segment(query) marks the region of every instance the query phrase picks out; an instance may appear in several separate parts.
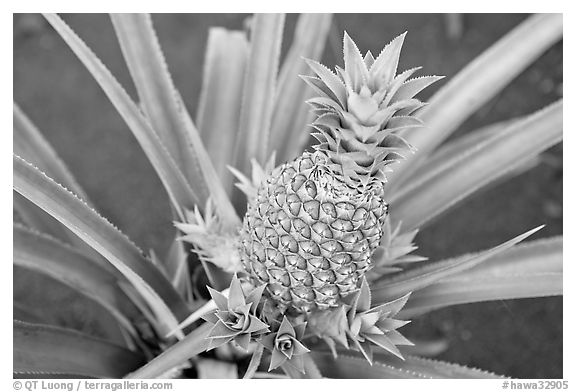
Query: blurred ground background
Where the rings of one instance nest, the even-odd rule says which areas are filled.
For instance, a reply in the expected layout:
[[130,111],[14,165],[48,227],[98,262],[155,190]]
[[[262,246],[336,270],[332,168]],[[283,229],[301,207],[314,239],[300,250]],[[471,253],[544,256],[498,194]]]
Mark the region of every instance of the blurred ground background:
[[[38,15],[14,15],[14,99],[42,131],[74,173],[101,212],[145,249],[153,248],[163,255],[172,234],[169,206],[161,184],[132,135],[92,78],[52,29]],[[419,339],[444,339],[449,347],[437,358],[520,378],[562,378],[562,298],[503,301],[453,307],[418,319],[403,329],[408,337]],[[431,225],[418,236],[419,253],[435,260],[493,246],[540,224],[547,224],[534,238],[562,234],[562,146],[546,152],[543,164],[532,171],[473,197]],[[451,76],[527,16],[523,15],[476,14],[462,16],[461,25],[452,31],[443,14],[376,14],[354,15],[337,14],[334,30],[324,55],[324,63],[332,67],[340,56],[342,30],[348,31],[362,51],[371,50],[376,53],[397,34],[408,31],[399,70],[422,64],[426,73]],[[153,18],[173,77],[191,113],[195,113],[201,85],[201,75],[208,28],[215,25],[241,29],[246,15],[158,15]],[[562,43],[558,43],[460,128],[455,138],[482,125],[529,113],[550,103],[562,96]],[[84,314],[83,305],[73,301],[72,294],[63,289],[51,298],[41,291],[41,277],[25,281],[19,271],[15,270],[15,297],[19,305],[15,310],[21,317],[38,318],[54,323],[99,331],[97,321]],[[105,15],[66,15],[65,20],[83,37],[130,93],[135,94],[109,20]],[[288,15],[284,48],[288,48],[297,15]],[[45,312],[41,315],[25,314],[26,303],[41,304]],[[64,302],[76,319],[61,317]],[[421,95],[427,99],[441,83]]]

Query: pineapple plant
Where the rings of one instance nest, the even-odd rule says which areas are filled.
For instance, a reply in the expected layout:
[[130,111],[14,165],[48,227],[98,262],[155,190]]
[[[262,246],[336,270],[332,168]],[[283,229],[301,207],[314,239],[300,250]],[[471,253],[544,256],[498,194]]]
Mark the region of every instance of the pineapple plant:
[[[369,51],[363,55],[347,33],[337,32],[343,40],[344,67],[331,71],[318,62],[330,30],[331,15],[300,15],[292,44],[281,64],[280,53],[284,15],[255,14],[245,31],[210,29],[198,113],[193,121],[169,72],[149,15],[112,15],[112,23],[138,94],[136,104],[86,44],[56,15],[45,16],[90,72],[126,122],[158,174],[171,203],[171,218],[177,230],[167,253],[144,252],[92,208],[94,204],[20,107],[14,107],[14,169],[15,207],[23,222],[14,225],[15,266],[53,278],[92,299],[103,310],[106,335],[98,337],[31,317],[29,308],[18,312],[14,326],[14,374],[22,378],[32,374],[143,378],[183,376],[190,367],[206,378],[211,367],[242,377],[495,377],[489,373],[423,358],[425,344],[405,338],[404,325],[425,313],[456,304],[499,299],[539,297],[561,294],[561,237],[517,244],[537,231],[538,227],[488,250],[432,263],[414,254],[417,230],[475,190],[533,167],[540,153],[561,141],[561,101],[521,119],[441,144],[463,121],[561,36],[561,16],[533,15],[432,96],[428,106],[416,96],[440,77],[413,77],[417,69],[397,70],[405,35],[396,36],[376,57]],[[303,153],[311,128],[318,143]],[[518,50],[511,64],[510,49]]]
[[307,152],[291,162],[280,165],[264,180],[249,208],[244,220],[241,259],[247,272],[261,284],[266,283],[272,298],[285,305],[304,311],[317,307],[321,309],[338,306],[343,298],[359,290],[362,278],[372,265],[372,255],[379,246],[388,212],[388,205],[385,200],[386,170],[412,148],[399,134],[406,129],[422,124],[414,114],[424,105],[413,96],[439,77],[426,77],[408,80],[416,69],[412,69],[397,76],[396,72],[404,36],[399,36],[386,46],[375,60],[369,52],[362,56],[353,40],[345,33],[343,46],[345,67],[337,69],[338,77],[318,62],[308,62],[316,75],[305,79],[320,95],[309,100],[318,116],[313,124],[319,142],[314,153]]

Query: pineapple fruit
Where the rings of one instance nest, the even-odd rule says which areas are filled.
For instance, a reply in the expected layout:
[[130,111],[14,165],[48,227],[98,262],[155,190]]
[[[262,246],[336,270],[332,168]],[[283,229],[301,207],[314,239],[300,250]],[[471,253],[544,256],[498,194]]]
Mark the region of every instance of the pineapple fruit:
[[317,117],[312,125],[316,131],[313,135],[319,142],[312,152],[304,152],[301,156],[274,169],[259,186],[256,197],[250,204],[244,219],[241,235],[240,258],[247,273],[256,284],[267,284],[267,294],[279,305],[302,312],[339,306],[344,298],[360,289],[364,275],[372,266],[371,256],[379,245],[388,213],[385,197],[386,174],[390,164],[399,160],[413,148],[400,136],[402,130],[423,125],[415,115],[424,104],[413,96],[440,78],[431,76],[409,79],[418,67],[396,75],[399,57],[405,33],[388,44],[376,59],[369,52],[363,57],[349,35],[344,35],[344,69],[336,66],[336,74],[317,62],[307,61],[316,76],[302,77],[320,95],[308,101]]

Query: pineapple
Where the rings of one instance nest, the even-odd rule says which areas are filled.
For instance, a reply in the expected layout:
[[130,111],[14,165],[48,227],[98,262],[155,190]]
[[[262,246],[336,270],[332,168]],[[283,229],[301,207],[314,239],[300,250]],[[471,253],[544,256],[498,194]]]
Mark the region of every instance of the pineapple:
[[386,174],[390,164],[402,158],[412,148],[399,134],[405,129],[422,125],[415,113],[425,104],[412,97],[440,77],[433,76],[409,79],[418,67],[396,75],[399,56],[405,35],[401,35],[388,44],[376,59],[369,52],[363,57],[349,35],[344,34],[344,69],[336,66],[336,74],[318,62],[307,61],[316,76],[303,77],[320,95],[308,101],[317,117],[312,125],[316,131],[313,135],[319,142],[312,152],[304,152],[301,156],[274,169],[260,185],[256,197],[248,207],[241,234],[240,257],[246,271],[257,284],[266,283],[268,295],[278,303],[299,312],[336,307],[349,295],[359,290],[365,274],[372,266],[371,256],[379,245],[388,213],[385,197]]

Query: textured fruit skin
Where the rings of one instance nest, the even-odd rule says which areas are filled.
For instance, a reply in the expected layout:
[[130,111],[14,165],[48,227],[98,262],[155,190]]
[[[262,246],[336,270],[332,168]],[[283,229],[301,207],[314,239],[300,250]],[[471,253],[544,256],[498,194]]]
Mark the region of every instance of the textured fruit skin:
[[240,258],[248,276],[258,284],[267,283],[267,292],[277,303],[301,313],[340,306],[345,297],[360,289],[363,276],[372,266],[371,256],[380,244],[388,211],[384,196],[384,184],[393,165],[414,149],[402,136],[403,131],[423,126],[417,114],[425,105],[414,95],[441,78],[434,75],[409,79],[419,68],[412,68],[397,75],[397,67],[405,34],[395,37],[375,59],[369,51],[364,56],[350,37],[344,33],[343,48],[344,68],[336,67],[336,73],[316,61],[306,61],[315,75],[301,77],[319,94],[307,101],[316,117],[312,125],[318,144],[314,145],[315,153],[307,153],[277,168],[260,184],[245,216],[241,235]]
[[328,158],[321,152],[305,153],[295,160],[277,167],[260,187],[256,198],[249,206],[244,221],[241,248],[241,260],[246,270],[257,283],[267,283],[267,293],[277,302],[304,312],[317,308],[322,309],[338,306],[342,298],[358,290],[361,284],[361,278],[371,266],[371,255],[378,245],[382,234],[382,227],[387,215],[387,205],[378,192],[383,184],[374,184],[371,192],[360,193],[337,180],[326,164]]

